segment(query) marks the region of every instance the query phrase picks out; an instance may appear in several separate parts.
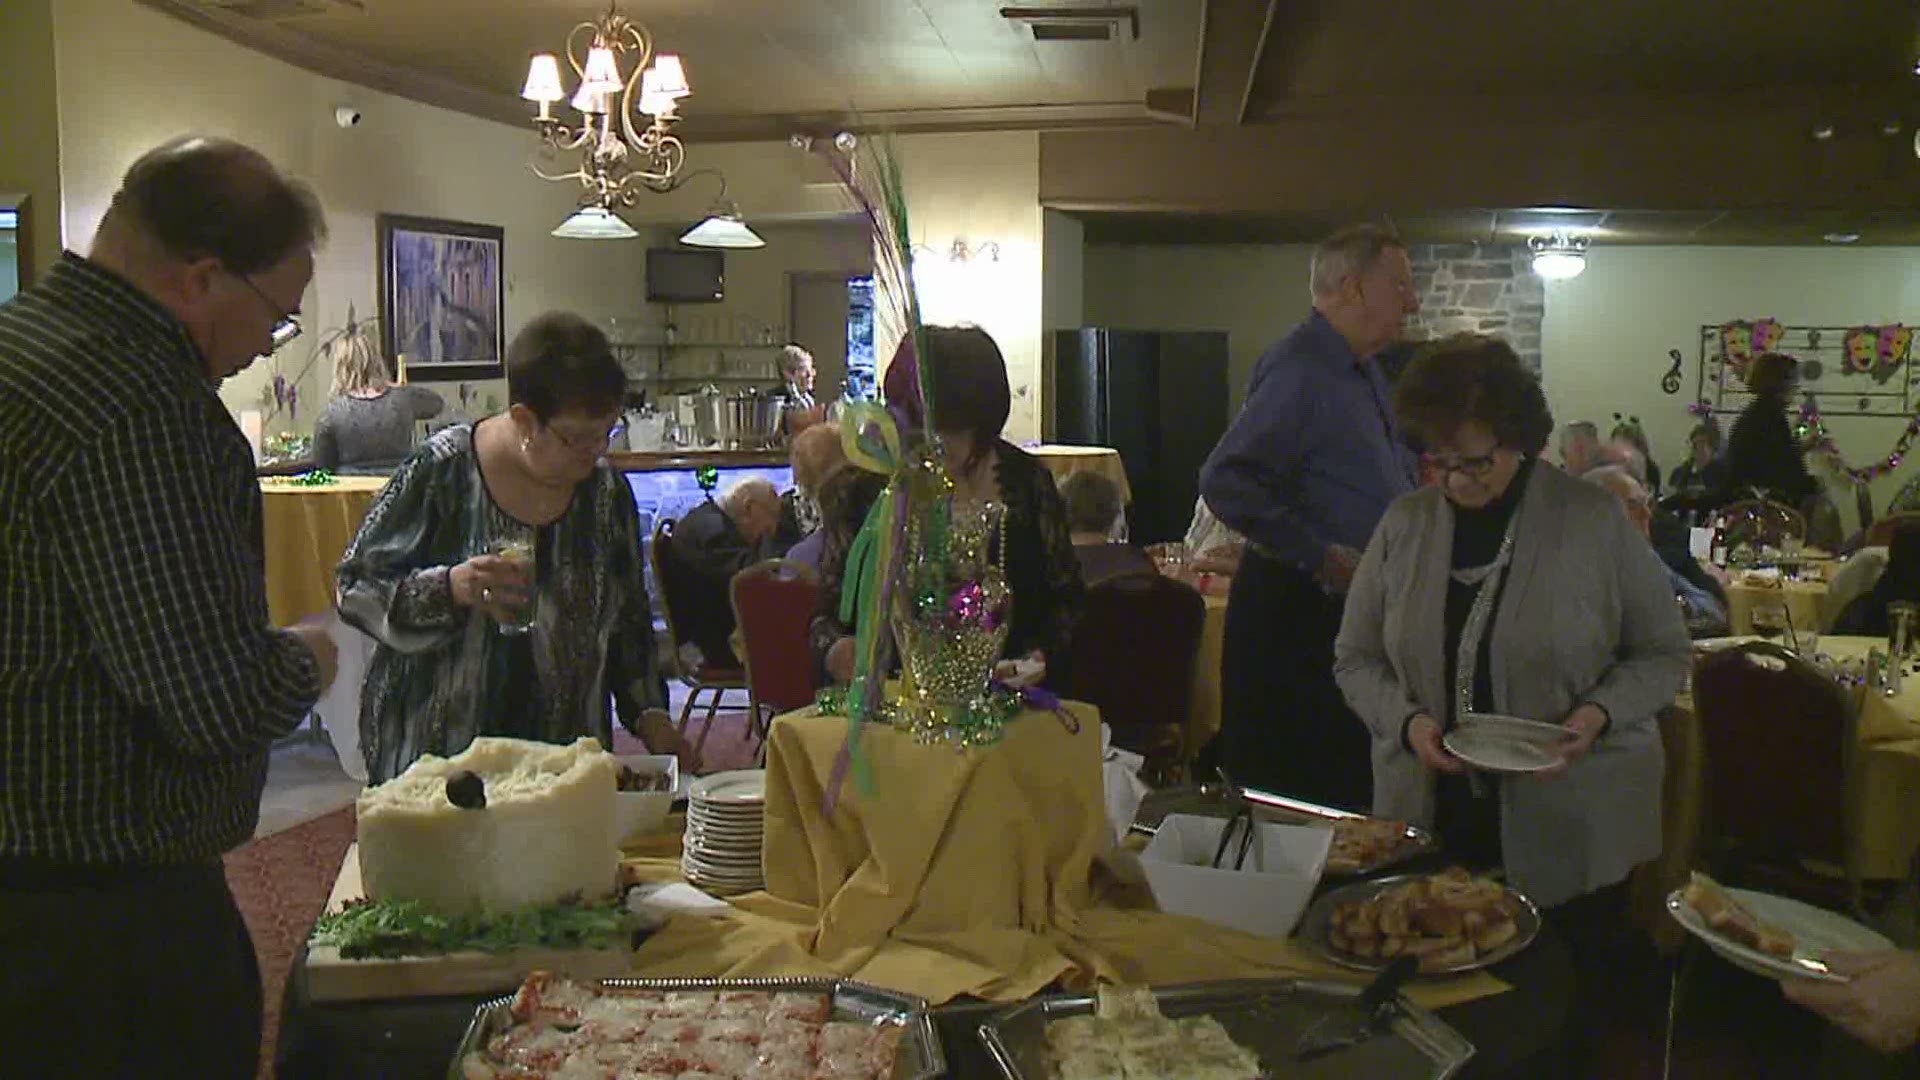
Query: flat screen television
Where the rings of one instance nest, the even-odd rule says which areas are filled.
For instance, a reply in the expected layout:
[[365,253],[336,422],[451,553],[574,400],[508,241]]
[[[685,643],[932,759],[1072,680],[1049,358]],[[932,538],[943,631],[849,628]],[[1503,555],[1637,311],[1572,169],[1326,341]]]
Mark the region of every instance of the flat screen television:
[[651,302],[666,303],[711,303],[723,301],[724,293],[724,252],[667,248],[654,248],[647,251],[646,270],[647,299]]

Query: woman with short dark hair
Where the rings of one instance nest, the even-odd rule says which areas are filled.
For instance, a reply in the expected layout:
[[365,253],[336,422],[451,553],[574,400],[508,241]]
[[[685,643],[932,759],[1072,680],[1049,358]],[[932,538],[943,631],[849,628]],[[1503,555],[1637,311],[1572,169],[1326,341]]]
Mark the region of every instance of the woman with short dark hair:
[[586,734],[611,740],[610,694],[623,724],[660,752],[679,748],[662,699],[632,491],[601,458],[619,431],[626,379],[603,333],[579,316],[556,312],[536,317],[518,333],[508,352],[509,410],[439,432],[403,465],[376,501],[338,570],[342,618],[378,640],[362,693],[361,744],[372,783],[389,780],[425,752],[450,756],[481,734],[563,743]]
[[[1554,425],[1536,377],[1503,340],[1465,335],[1444,340],[1408,368],[1395,390],[1399,422],[1422,439],[1435,483],[1395,500],[1374,533],[1354,577],[1335,650],[1337,679],[1350,706],[1371,732],[1375,815],[1417,822],[1445,836],[1450,855],[1472,866],[1504,866],[1509,882],[1540,904],[1573,942],[1577,962],[1597,960],[1624,922],[1627,874],[1661,851],[1662,748],[1655,714],[1673,701],[1690,658],[1689,641],[1662,566],[1611,493],[1538,462]],[[1442,741],[1470,713],[1502,714],[1559,726],[1566,732],[1547,774],[1515,777],[1473,772]]]
[[[941,429],[933,433],[943,446],[956,500],[963,503],[998,503],[1005,507],[1006,571],[1014,602],[1003,657],[1039,660],[1044,666],[1044,683],[1064,687],[1064,668],[1085,589],[1073,547],[1062,501],[1052,474],[1034,457],[1001,437],[1011,409],[1011,392],[1003,355],[991,336],[977,327],[924,327],[926,369]],[[814,645],[835,681],[846,682],[852,669],[852,629],[837,622],[839,599],[837,588],[824,590],[826,605],[814,628]],[[911,429],[924,423],[907,378],[908,366],[895,359],[885,377],[886,399]],[[823,566],[823,580],[838,581],[842,568]]]

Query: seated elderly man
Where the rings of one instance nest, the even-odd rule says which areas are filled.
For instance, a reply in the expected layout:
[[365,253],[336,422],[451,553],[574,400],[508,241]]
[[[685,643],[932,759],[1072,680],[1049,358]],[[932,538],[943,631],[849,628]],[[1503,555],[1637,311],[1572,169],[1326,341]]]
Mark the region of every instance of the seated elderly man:
[[789,450],[794,487],[781,496],[781,515],[774,541],[775,552],[819,568],[820,541],[818,537],[821,519],[818,495],[826,478],[846,463],[839,427],[832,423],[821,423],[807,428],[793,439]]
[[[1662,562],[1675,593],[1684,608],[1684,619],[1691,637],[1698,639],[1726,635],[1730,629],[1726,603],[1718,594],[1711,577],[1688,555],[1687,559],[1698,576],[1688,574],[1676,568],[1663,558]],[[1652,503],[1647,489],[1626,469],[1617,465],[1608,465],[1589,471],[1582,478],[1603,487],[1620,499],[1630,519],[1639,531],[1651,541],[1650,530],[1653,514]]]
[[1142,550],[1130,544],[1110,541],[1113,525],[1120,519],[1122,500],[1117,485],[1106,476],[1082,471],[1068,476],[1059,484],[1071,540],[1086,584],[1092,586],[1110,578],[1132,574],[1156,572],[1153,563]]
[[729,640],[736,626],[729,592],[732,576],[763,558],[780,519],[781,500],[772,482],[749,478],[729,489],[717,503],[709,499],[689,512],[674,525],[673,542],[662,569],[666,579],[662,584],[680,637],[698,649],[705,664],[721,667],[740,667]]

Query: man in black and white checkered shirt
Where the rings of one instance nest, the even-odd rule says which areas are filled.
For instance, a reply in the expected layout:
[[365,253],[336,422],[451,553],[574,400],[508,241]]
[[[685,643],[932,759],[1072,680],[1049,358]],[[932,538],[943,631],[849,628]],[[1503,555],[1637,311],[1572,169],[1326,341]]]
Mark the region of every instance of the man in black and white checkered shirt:
[[314,196],[249,148],[217,140],[178,139],[133,164],[100,225],[88,258],[69,253],[40,281],[0,308],[0,1012],[12,1032],[4,1071],[25,1075],[252,1077],[260,1044],[260,983],[250,940],[225,882],[220,855],[251,837],[273,740],[295,730],[335,673],[334,648],[318,626],[272,629],[264,594],[261,504],[250,447],[216,393],[219,382],[291,338],[324,226]]

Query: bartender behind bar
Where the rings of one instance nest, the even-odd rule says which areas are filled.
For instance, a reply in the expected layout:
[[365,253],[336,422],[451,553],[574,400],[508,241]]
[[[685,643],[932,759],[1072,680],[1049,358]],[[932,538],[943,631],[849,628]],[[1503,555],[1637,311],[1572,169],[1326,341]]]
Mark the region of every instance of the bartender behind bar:
[[1348,583],[1372,531],[1391,501],[1414,486],[1415,462],[1393,428],[1385,380],[1373,356],[1400,338],[1407,317],[1419,311],[1408,256],[1396,234],[1377,225],[1355,225],[1332,234],[1314,253],[1310,281],[1314,312],[1258,360],[1244,406],[1201,471],[1201,494],[1215,515],[1250,541],[1229,597],[1223,656],[1223,731],[1212,752],[1237,782],[1325,804],[1363,810],[1372,800],[1367,730],[1347,708],[1332,676],[1333,649]]

